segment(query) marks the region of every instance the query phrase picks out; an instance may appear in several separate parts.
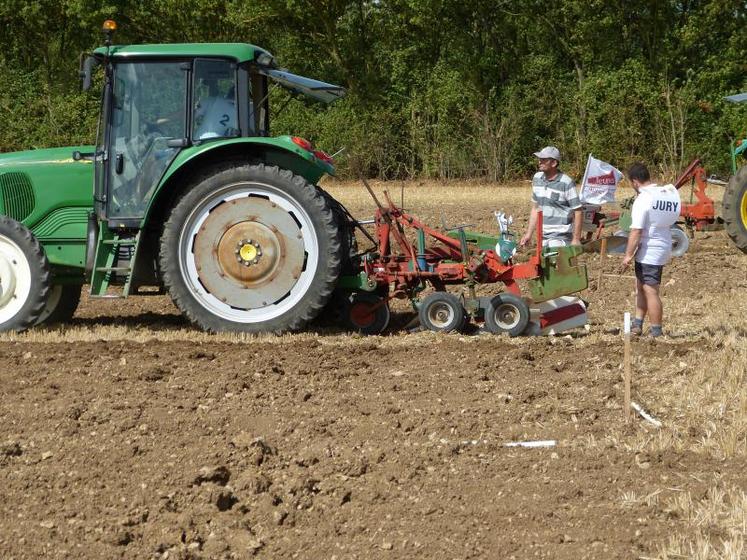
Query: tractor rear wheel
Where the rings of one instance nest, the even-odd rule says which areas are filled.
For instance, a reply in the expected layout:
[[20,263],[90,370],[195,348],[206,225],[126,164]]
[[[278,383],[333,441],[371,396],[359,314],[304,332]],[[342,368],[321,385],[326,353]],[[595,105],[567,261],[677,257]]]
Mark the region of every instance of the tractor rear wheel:
[[339,276],[341,255],[339,235],[334,216],[325,199],[315,186],[288,170],[262,165],[251,165],[241,162],[228,162],[208,170],[176,205],[165,225],[161,241],[160,264],[163,280],[174,302],[191,321],[207,331],[282,332],[300,329],[320,312],[331,295]]
[[730,180],[725,190],[722,203],[723,213],[723,217],[727,233],[731,239],[742,252],[747,253],[747,165],[741,168]]
[[33,326],[44,311],[50,289],[50,271],[49,264],[43,249],[33,234],[26,226],[6,216],[0,216],[0,331],[23,331]]
[[524,300],[517,296],[509,293],[501,293],[492,298],[485,312],[485,329],[494,334],[507,333],[512,337],[520,336],[527,328],[530,318],[530,311],[528,306]]
[[64,285],[58,284],[51,287],[45,308],[36,323],[38,325],[44,324],[49,325],[59,323],[65,323],[71,320],[80,302],[82,286],[77,284],[73,285]]

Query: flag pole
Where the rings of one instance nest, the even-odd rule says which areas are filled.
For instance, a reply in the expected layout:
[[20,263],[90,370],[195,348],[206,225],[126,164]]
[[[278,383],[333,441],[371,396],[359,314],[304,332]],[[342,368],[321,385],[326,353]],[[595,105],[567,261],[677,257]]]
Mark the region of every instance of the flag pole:
[[587,177],[592,155],[593,154],[589,153],[587,158],[587,162],[585,170],[582,181],[581,191],[581,195],[582,201],[583,203],[583,195],[586,185]]

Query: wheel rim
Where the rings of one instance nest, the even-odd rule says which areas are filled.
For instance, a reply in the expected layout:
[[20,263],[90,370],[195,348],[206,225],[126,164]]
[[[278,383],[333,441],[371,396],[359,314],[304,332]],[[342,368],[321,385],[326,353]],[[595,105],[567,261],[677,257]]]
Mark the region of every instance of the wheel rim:
[[28,299],[31,288],[31,270],[27,259],[21,248],[13,240],[0,235],[0,324],[7,322],[17,314]]
[[494,311],[494,317],[496,325],[503,330],[511,330],[519,324],[521,319],[521,311],[516,305],[509,303],[501,303]]
[[242,182],[229,185],[202,200],[187,217],[179,239],[180,270],[188,288],[199,303],[213,314],[227,320],[244,323],[258,323],[276,318],[294,307],[306,293],[311,285],[319,264],[319,249],[316,231],[308,214],[297,201],[275,186],[257,182]]
[[742,195],[741,200],[740,207],[740,211],[742,223],[742,227],[747,230],[747,188]]
[[448,327],[453,321],[455,316],[455,312],[452,306],[445,302],[438,301],[430,305],[427,311],[427,316],[430,323],[435,327],[441,329]]

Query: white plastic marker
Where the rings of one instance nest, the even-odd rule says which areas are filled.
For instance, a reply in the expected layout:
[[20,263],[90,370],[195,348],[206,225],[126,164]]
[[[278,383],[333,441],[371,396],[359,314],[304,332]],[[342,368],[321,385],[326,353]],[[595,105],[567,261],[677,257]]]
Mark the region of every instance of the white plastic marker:
[[662,422],[656,419],[647,413],[641,406],[634,402],[631,402],[631,406],[639,415],[652,424],[658,428],[662,427]]
[[630,420],[630,413],[631,369],[631,317],[629,312],[624,313],[624,404],[623,408],[624,418],[627,424]]
[[502,444],[505,447],[520,447],[531,448],[548,447],[552,447],[557,444],[556,440],[541,440],[537,441],[511,442]]

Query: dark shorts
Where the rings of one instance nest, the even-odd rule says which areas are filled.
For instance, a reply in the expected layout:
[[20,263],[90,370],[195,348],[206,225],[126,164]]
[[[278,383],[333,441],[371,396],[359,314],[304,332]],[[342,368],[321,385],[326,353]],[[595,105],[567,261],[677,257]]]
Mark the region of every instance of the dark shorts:
[[635,274],[638,281],[645,285],[660,285],[663,269],[663,265],[653,265],[635,262]]

